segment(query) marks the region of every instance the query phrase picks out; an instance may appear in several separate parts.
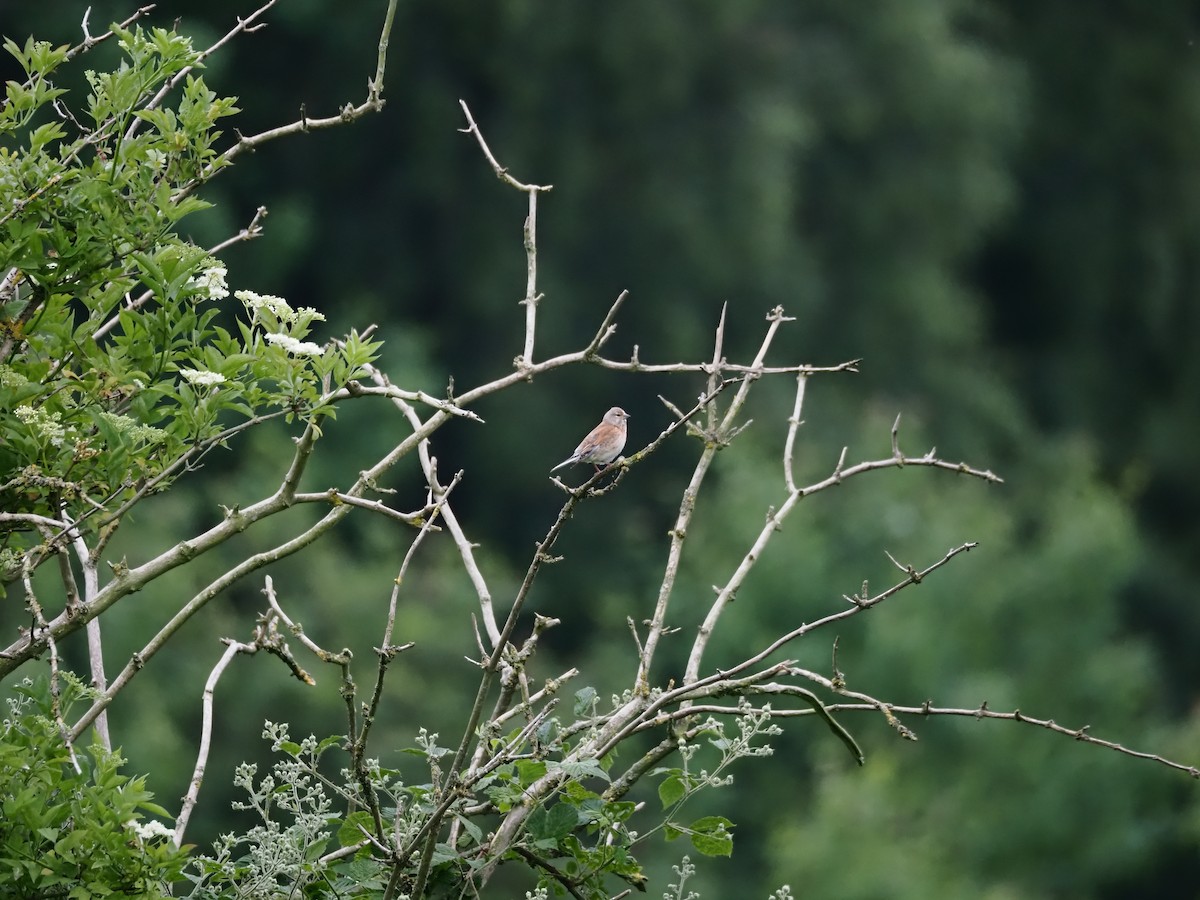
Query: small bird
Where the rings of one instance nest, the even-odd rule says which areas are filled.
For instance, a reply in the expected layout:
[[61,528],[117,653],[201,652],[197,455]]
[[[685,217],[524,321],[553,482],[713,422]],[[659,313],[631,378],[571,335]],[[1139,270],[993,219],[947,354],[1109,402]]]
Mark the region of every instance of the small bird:
[[626,443],[628,414],[621,407],[612,407],[604,416],[601,422],[580,443],[571,456],[554,467],[551,472],[572,464],[582,463],[595,465],[597,472],[617,458]]

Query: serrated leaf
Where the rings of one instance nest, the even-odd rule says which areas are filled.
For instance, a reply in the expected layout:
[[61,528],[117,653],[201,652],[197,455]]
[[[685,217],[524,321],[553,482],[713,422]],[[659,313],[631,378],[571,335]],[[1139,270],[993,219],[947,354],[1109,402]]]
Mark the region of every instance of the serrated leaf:
[[477,846],[483,843],[483,833],[481,828],[473,821],[465,817],[460,816],[456,818],[462,826],[467,835],[471,837]]
[[596,760],[582,760],[584,761],[564,762],[556,765],[555,768],[575,778],[594,777],[607,781],[611,780],[608,774]]
[[733,826],[732,821],[720,816],[708,816],[694,821],[690,827],[690,840],[696,850],[707,856],[731,856],[733,847],[733,837],[730,830]]
[[592,686],[586,686],[575,693],[574,715],[578,716],[582,716],[590,712],[597,697],[597,692]]
[[516,762],[516,769],[519,781],[524,785],[529,785],[546,774],[547,766],[544,761],[523,759]]
[[366,810],[358,810],[347,817],[337,832],[337,840],[341,847],[353,846],[364,840],[365,836],[362,829],[366,829],[366,833],[371,833],[373,822],[371,814]]
[[566,803],[559,803],[550,808],[540,807],[531,814],[528,820],[528,831],[531,838],[538,842],[550,842],[554,843],[572,832],[579,823],[578,814],[574,807]]
[[334,735],[325,738],[317,745],[317,754],[319,755],[329,748],[341,745],[346,739],[343,735]]
[[679,802],[684,797],[686,790],[682,779],[678,773],[677,769],[672,774],[660,783],[658,789],[659,798],[664,809],[672,806]]
[[56,122],[52,122],[43,125],[34,130],[30,137],[30,152],[36,152],[49,143],[62,137],[65,133],[60,124]]

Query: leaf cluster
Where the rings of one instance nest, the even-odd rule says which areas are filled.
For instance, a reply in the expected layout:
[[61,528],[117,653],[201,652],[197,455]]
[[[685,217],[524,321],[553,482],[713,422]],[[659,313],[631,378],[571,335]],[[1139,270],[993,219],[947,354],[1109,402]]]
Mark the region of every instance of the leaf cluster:
[[[488,740],[488,752],[496,755],[475,779],[451,786],[445,768],[451,751],[422,728],[404,754],[417,759],[428,778],[417,780],[400,768],[383,767],[377,759],[366,759],[361,779],[355,772],[344,735],[292,741],[286,725],[267,722],[263,734],[276,758],[268,774],[260,778],[256,764],[239,765],[234,781],[246,798],[233,806],[252,813],[257,822],[244,833],[222,835],[211,854],[197,857],[187,869],[194,900],[283,895],[370,897],[403,895],[417,880],[419,857],[415,849],[447,804],[453,825],[446,839],[438,841],[432,854],[427,897],[449,897],[490,862],[489,835],[501,816],[531,801],[548,775],[564,776],[551,797],[534,805],[518,840],[503,852],[503,859],[538,873],[537,887],[557,897],[568,884],[573,896],[609,897],[613,877],[644,890],[647,878],[635,851],[660,830],[668,841],[686,836],[695,849],[706,856],[729,856],[733,850],[732,822],[723,816],[706,815],[685,821],[679,817],[684,805],[701,792],[733,783],[726,770],[740,759],[770,754],[770,747],[754,739],[780,734],[768,711],[749,715],[735,724],[737,735],[727,739],[724,725],[711,717],[701,730],[708,738],[682,747],[682,766],[656,768],[647,775],[657,782],[664,817],[643,833],[633,828],[641,804],[612,796],[614,756],[577,762],[567,758],[594,712],[595,690],[588,687],[576,691],[573,722],[550,717],[532,734],[523,726]],[[713,771],[690,769],[702,746],[717,756]]]
[[169,840],[171,832],[156,821],[146,822],[146,814],[167,817],[169,813],[154,803],[142,777],[132,778],[121,773],[124,759],[95,745],[87,753],[73,752],[62,740],[59,717],[88,692],[75,678],[64,678],[60,696],[53,696],[47,678],[23,680],[9,700],[0,740],[0,873],[5,897],[18,898],[135,896],[151,898],[167,896],[165,884],[178,878],[187,855]]
[[[111,72],[87,72],[88,93],[75,107],[54,81],[69,52],[35,40],[4,45],[26,73],[25,82],[10,81],[0,118],[0,247],[0,406],[15,413],[0,420],[0,495],[6,510],[59,523],[61,529],[89,520],[89,530],[109,526],[143,497],[163,489],[238,429],[278,416],[313,424],[332,413],[326,395],[360,374],[378,346],[355,335],[330,348],[305,340],[321,315],[310,309],[293,310],[282,298],[237,291],[246,313],[231,330],[228,313],[215,303],[228,296],[224,263],[179,233],[181,219],[208,206],[194,191],[223,168],[220,121],[238,112],[233,98],[216,96],[194,72],[203,62],[188,38],[164,29],[128,29],[112,26],[123,59]],[[19,535],[34,528],[10,527],[4,547],[7,578],[38,565],[47,554],[21,558],[36,542]]]

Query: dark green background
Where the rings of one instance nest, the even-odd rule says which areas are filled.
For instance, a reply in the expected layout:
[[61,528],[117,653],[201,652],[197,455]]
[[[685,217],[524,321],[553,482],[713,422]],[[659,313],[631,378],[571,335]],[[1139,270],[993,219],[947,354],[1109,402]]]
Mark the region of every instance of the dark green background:
[[[265,238],[227,251],[231,283],[326,311],[328,336],[377,322],[395,382],[441,394],[450,376],[460,389],[507,372],[523,336],[523,196],[498,184],[463,127],[458,98],[466,99],[498,157],[519,179],[556,186],[539,205],[539,358],[582,347],[619,291],[630,291],[609,355],[663,361],[706,359],[720,305],[729,303],[727,356],[748,360],[776,303],[794,317],[769,358],[778,364],[863,358],[862,372],[811,381],[797,463],[807,477],[823,477],[847,444],[851,459],[887,456],[891,421],[902,411],[904,447],[998,470],[1007,483],[993,488],[922,470],[875,474],[804,502],[727,615],[707,663],[731,663],[787,629],[837,608],[866,578],[878,589],[897,577],[883,550],[920,567],[966,539],[982,545],[916,589],[841,628],[839,663],[853,686],[897,702],[1014,708],[1194,764],[1200,755],[1200,533],[1195,522],[1200,438],[1200,165],[1200,11],[1193,2],[958,0],[649,3],[416,0],[401,3],[389,51],[385,111],[351,127],[265,145],[204,191],[217,208],[186,221],[198,243],[213,244],[269,206]],[[1198,785],[1183,774],[1013,724],[907,720],[922,740],[905,744],[878,718],[849,719],[869,761],[860,771],[823,728],[792,725],[771,758],[738,766],[734,784],[694,807],[738,822],[733,860],[705,860],[692,886],[708,897],[763,896],[786,880],[800,897],[1188,897],[1200,881]],[[560,501],[544,474],[613,403],[632,412],[631,445],[642,446],[667,422],[657,392],[685,405],[701,387],[696,377],[639,378],[586,367],[557,372],[480,404],[487,427],[454,422],[434,446],[443,472],[466,471],[455,501],[501,606]],[[631,683],[633,650],[624,621],[651,611],[671,520],[697,448],[681,438],[632,473],[618,492],[578,513],[530,604],[564,623],[547,637],[536,676],[576,666],[603,697]],[[363,99],[385,3],[284,0],[261,32],[239,38],[209,64],[209,85],[241,99],[236,127],[246,134]],[[397,639],[418,642],[391,672],[392,701],[375,750],[390,765],[421,724],[453,743],[471,688],[470,588],[444,536],[424,550],[403,601]],[[191,773],[202,683],[226,636],[245,636],[262,601],[252,578],[194,620],[173,653],[154,660],[112,711],[117,742],[170,808]],[[693,629],[782,491],[778,463],[792,383],[761,384],[748,412],[756,422],[718,461],[672,606],[672,625]],[[355,648],[365,683],[391,583],[410,534],[354,515],[333,540],[273,572],[284,602],[321,643]],[[227,814],[231,765],[263,754],[256,732],[265,717],[324,735],[342,726],[335,673],[318,671],[315,691],[288,680],[282,666],[261,659],[237,661],[219,690],[219,743],[190,837],[199,842],[246,821]],[[290,444],[279,434],[247,439],[130,522],[121,551],[134,561],[214,521],[220,503],[257,498],[277,481]],[[339,486],[406,432],[400,418],[364,404],[346,409],[321,445],[309,487]],[[233,556],[233,549],[128,599],[105,621],[113,669]],[[10,5],[1,24],[6,35],[74,43],[84,4]],[[152,22],[180,21],[201,47],[219,37],[248,5],[162,2]],[[653,837],[645,853],[659,894],[684,848]],[[391,478],[400,508],[419,507],[423,494],[412,463]],[[807,665],[828,673],[830,633],[794,650]],[[661,681],[681,672],[686,643],[664,643]],[[92,27],[133,7],[94,2]],[[242,552],[267,547],[271,535],[253,535]],[[99,69],[113,57],[98,49],[86,64]]]

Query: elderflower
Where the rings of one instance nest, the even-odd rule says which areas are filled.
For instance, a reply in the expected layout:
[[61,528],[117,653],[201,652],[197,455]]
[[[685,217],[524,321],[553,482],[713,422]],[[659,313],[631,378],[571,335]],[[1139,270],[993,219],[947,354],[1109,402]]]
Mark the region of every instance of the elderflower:
[[141,841],[148,841],[158,838],[174,838],[174,832],[156,819],[144,823],[131,820],[126,823],[126,827],[133,831]]
[[291,321],[295,316],[295,312],[284,298],[272,295],[261,295],[251,290],[240,290],[235,293],[235,297],[243,302],[247,309],[253,313],[262,310],[266,311],[281,321]]
[[323,348],[316,343],[300,341],[288,335],[277,333],[266,333],[263,338],[269,343],[280,347],[289,353],[299,356],[319,356],[323,354]]
[[218,300],[227,297],[229,293],[226,281],[227,271],[226,267],[218,262],[212,265],[190,280],[189,286],[194,288],[203,299]]
[[315,321],[325,321],[326,317],[314,308],[308,307],[293,309],[285,299],[274,295],[261,295],[251,290],[240,290],[235,293],[235,297],[241,301],[251,313],[256,313],[261,310],[267,312],[284,324],[293,324],[297,322],[305,324]]
[[43,438],[51,445],[56,447],[62,446],[67,429],[61,424],[59,412],[46,410],[45,408],[23,405],[17,407],[14,412],[17,418],[23,423],[29,426],[31,431]]
[[22,387],[29,383],[29,379],[19,372],[6,365],[0,365],[0,387]]
[[203,386],[213,386],[226,382],[226,378],[222,374],[210,371],[191,368],[180,368],[180,375],[192,385]]
[[104,411],[99,416],[116,430],[124,434],[134,441],[149,444],[155,444],[164,441],[166,434],[161,430],[139,422],[128,416]]

